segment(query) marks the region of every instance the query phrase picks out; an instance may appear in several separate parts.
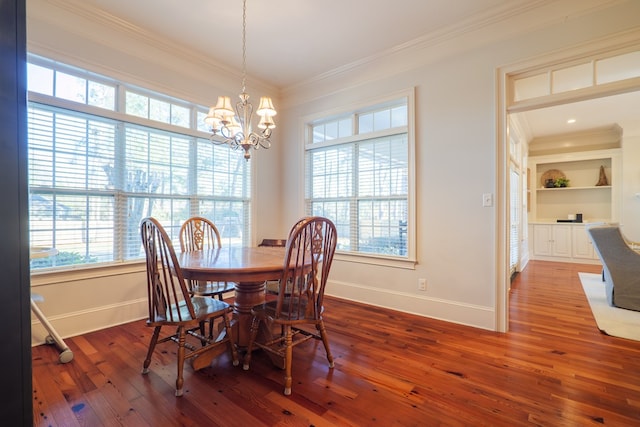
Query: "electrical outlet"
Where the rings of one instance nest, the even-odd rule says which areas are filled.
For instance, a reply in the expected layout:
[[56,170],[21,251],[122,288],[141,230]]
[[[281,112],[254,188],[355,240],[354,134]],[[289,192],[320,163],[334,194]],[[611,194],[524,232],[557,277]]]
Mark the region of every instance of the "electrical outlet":
[[418,281],[418,290],[425,291],[426,291],[427,286],[426,279],[424,278],[420,278]]

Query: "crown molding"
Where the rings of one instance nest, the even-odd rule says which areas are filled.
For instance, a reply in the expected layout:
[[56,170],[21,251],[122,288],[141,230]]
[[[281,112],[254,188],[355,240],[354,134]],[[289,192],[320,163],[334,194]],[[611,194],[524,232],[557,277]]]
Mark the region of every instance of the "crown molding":
[[[163,37],[157,33],[144,29],[116,16],[91,6],[80,0],[40,0],[53,8],[75,16],[132,40],[128,44],[114,43],[109,39],[97,37],[90,32],[76,27],[64,27],[70,32],[82,37],[134,56],[140,56],[140,49],[136,47],[140,44],[151,47],[172,57],[176,58],[177,62],[183,61],[188,64],[208,70],[212,73],[236,82],[240,81],[242,74],[241,70],[212,59],[205,54]],[[44,8],[34,6],[28,9],[28,19],[36,18],[46,22],[55,23],[56,18],[48,15]],[[274,85],[250,75],[251,87],[275,94],[279,93],[278,88]]]
[[299,87],[312,84],[353,70],[366,65],[406,51],[421,50],[444,42],[495,24],[536,8],[543,4],[549,3],[549,0],[537,0],[523,3],[516,6],[508,6],[504,5],[498,8],[488,9],[484,12],[463,20],[452,26],[446,27],[407,42],[379,52],[369,56],[333,69],[319,75],[285,88],[289,90],[294,90]]
[[572,153],[578,151],[586,151],[610,149],[620,148],[622,139],[623,129],[617,124],[614,125],[590,129],[586,130],[536,138],[532,139],[529,143],[529,156],[536,156],[560,153]]
[[[531,32],[615,5],[627,0],[565,0],[559,4],[553,0],[530,0],[494,7],[459,22],[405,43],[333,69],[280,90],[286,103],[292,105],[322,97],[328,93],[320,91],[317,95],[311,93],[313,87],[322,85],[329,82],[344,80],[347,76],[359,73],[357,85],[369,83],[387,75],[405,72],[419,66],[428,64],[446,56],[450,56],[480,46],[507,39],[516,35]],[[373,75],[371,70],[384,64],[378,75]],[[304,99],[292,100],[305,92]]]

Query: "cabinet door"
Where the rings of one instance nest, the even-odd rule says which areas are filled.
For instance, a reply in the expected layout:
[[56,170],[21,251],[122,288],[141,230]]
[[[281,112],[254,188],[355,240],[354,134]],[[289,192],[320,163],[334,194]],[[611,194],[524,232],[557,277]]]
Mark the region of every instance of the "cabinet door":
[[565,225],[554,225],[549,227],[553,228],[552,237],[552,255],[554,256],[571,257],[571,231],[572,227]]
[[594,250],[592,244],[585,227],[574,227],[573,231],[572,250],[572,255],[574,258],[589,259],[595,259],[598,257],[594,254]]
[[541,225],[537,224],[533,226],[533,249],[534,255],[550,256],[552,251],[551,252],[552,236],[552,230],[551,225]]

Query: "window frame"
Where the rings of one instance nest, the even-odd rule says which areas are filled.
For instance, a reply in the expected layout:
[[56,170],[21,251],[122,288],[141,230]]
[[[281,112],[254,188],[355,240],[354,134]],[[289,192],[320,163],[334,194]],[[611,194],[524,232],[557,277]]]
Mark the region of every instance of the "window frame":
[[[197,122],[197,117],[206,115],[208,108],[192,102],[131,84],[34,54],[28,54],[27,63],[46,68],[53,71],[52,95],[28,91],[28,109],[34,108],[67,113],[71,116],[91,117],[95,120],[116,122],[117,128],[114,140],[115,148],[112,161],[118,163],[122,171],[127,170],[127,161],[123,158],[126,128],[142,127],[150,134],[168,133],[168,138],[183,138],[188,141],[188,178],[186,194],[169,192],[157,196],[165,200],[186,200],[187,216],[200,215],[201,205],[214,210],[219,208],[217,204],[242,203],[244,213],[240,219],[241,230],[240,245],[247,245],[252,241],[253,193],[255,185],[253,165],[247,164],[241,151],[234,152],[231,148],[214,144],[209,141],[209,135]],[[143,263],[144,257],[127,258],[118,230],[125,233],[127,201],[130,197],[144,196],[147,201],[156,197],[151,193],[139,194],[126,190],[121,182],[114,187],[98,191],[90,189],[60,189],[54,185],[49,189],[44,188],[45,192],[74,194],[79,192],[86,196],[90,196],[97,192],[104,196],[111,194],[114,202],[112,224],[113,229],[111,261],[87,262],[51,267],[43,267],[32,270],[32,274],[64,276],[65,272],[82,270],[92,275],[88,270],[102,271],[106,268],[127,269],[126,265]],[[200,193],[202,187],[195,184],[198,173],[199,150],[208,143],[213,146],[212,150],[228,150],[231,158],[237,157],[243,166],[240,175],[240,195],[216,195],[215,191]],[[84,79],[87,89],[94,81],[115,88],[113,109],[91,105],[88,97],[85,102],[56,97],[55,77],[58,72]],[[171,118],[166,122],[126,114],[125,95],[128,91],[133,93],[181,107],[189,108],[189,127],[171,124]],[[164,224],[176,245],[178,241],[176,224]],[[28,189],[31,195],[31,175]],[[43,191],[42,187],[33,187],[37,190]],[[51,234],[57,227],[52,225]]]
[[[346,144],[352,144],[359,141],[369,141],[374,139],[403,133],[398,127],[361,134],[357,134],[358,120],[358,115],[376,111],[383,107],[391,105],[402,97],[406,100],[407,114],[406,136],[407,142],[407,217],[406,233],[407,237],[406,257],[373,253],[337,250],[335,259],[350,262],[408,269],[415,269],[416,263],[416,219],[415,208],[416,204],[415,165],[415,87],[392,93],[362,103],[358,103],[302,117],[301,123],[304,145],[302,152],[303,164],[302,172],[304,209],[305,214],[310,214],[311,204],[311,198],[307,197],[308,174],[307,153],[311,150],[319,149]],[[314,143],[313,125],[324,124],[332,120],[340,120],[351,116],[353,124],[352,134],[348,136]],[[351,228],[357,227],[357,222],[349,224]],[[356,184],[352,179],[351,183]]]

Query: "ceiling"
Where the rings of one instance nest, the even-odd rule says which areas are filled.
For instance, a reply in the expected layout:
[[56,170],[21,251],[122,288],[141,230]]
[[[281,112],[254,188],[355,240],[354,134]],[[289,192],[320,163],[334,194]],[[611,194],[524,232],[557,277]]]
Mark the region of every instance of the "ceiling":
[[[458,28],[462,25],[493,16],[503,16],[527,6],[530,0],[308,0],[247,0],[247,69],[249,75],[281,88],[307,80],[348,64],[384,53],[429,36]],[[118,18],[126,23],[208,56],[230,67],[242,69],[242,0],[84,0],[78,2],[78,7],[96,9]]]
[[[421,41],[462,30],[475,24],[491,22],[492,17],[506,19],[510,14],[550,3],[543,0],[381,0],[247,0],[247,73],[251,76],[279,88],[295,85],[348,65],[379,56]],[[118,21],[152,35],[152,37],[205,55],[231,68],[240,69],[242,64],[242,0],[191,0],[169,1],[147,0],[64,0],[78,6],[116,17]],[[520,120],[525,120],[533,138],[610,125],[614,123],[638,126],[633,111],[640,111],[640,92],[537,110],[519,114]],[[565,121],[572,116],[578,121],[570,127]],[[591,0],[591,6],[607,1]]]
[[[623,129],[623,134],[640,135],[640,91],[632,92],[540,109],[515,114],[518,120],[523,121],[531,134],[527,135],[532,139],[607,127],[617,124]],[[566,123],[570,119],[574,119],[575,123]]]

